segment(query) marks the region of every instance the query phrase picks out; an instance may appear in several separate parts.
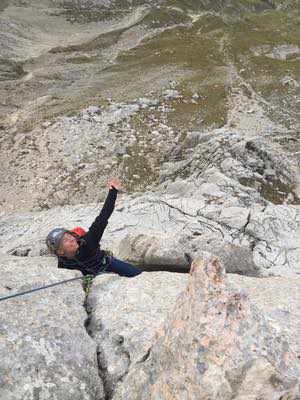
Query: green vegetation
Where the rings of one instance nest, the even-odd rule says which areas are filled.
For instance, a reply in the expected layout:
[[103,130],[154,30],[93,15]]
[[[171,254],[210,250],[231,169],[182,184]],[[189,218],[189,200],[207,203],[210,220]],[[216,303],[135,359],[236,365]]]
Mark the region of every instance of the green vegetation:
[[[36,111],[34,116],[30,115],[26,116],[26,128],[28,131],[42,122],[60,115],[74,113],[94,102],[99,103],[101,96],[110,96],[119,101],[129,101],[140,95],[145,95],[144,83],[154,70],[158,81],[153,86],[158,96],[160,84],[158,71],[175,71],[180,71],[180,77],[176,88],[182,93],[184,98],[168,102],[172,111],[168,112],[167,123],[171,126],[186,130],[201,127],[219,127],[227,123],[228,102],[232,87],[237,84],[232,78],[229,71],[231,67],[260,95],[269,103],[268,112],[271,117],[289,127],[297,118],[296,102],[292,101],[298,92],[297,82],[300,77],[300,60],[298,47],[300,47],[300,10],[296,8],[296,2],[264,1],[260,0],[246,1],[242,0],[222,1],[194,0],[174,1],[168,0],[163,7],[152,7],[143,20],[139,20],[133,30],[133,36],[138,26],[150,33],[153,28],[170,27],[164,31],[158,30],[132,49],[119,53],[116,64],[105,67],[103,60],[103,49],[107,57],[111,48],[118,46],[118,42],[124,31],[130,37],[130,29],[120,29],[102,34],[82,44],[56,47],[41,60],[41,64],[50,61],[53,65],[53,72],[42,79],[34,78],[27,84],[20,84],[18,99],[24,96],[26,105],[30,91],[36,93],[40,87],[39,96],[51,94],[57,89],[57,100]],[[121,1],[115,2],[114,9],[83,9],[66,2],[62,13],[84,23],[107,18],[107,11],[116,17],[116,10],[121,10],[125,13],[129,12],[128,4]],[[191,96],[196,92],[201,97],[195,101],[191,101]],[[143,1],[133,1],[132,6],[141,5]],[[186,11],[194,14],[192,23],[191,15],[187,15]],[[77,91],[76,84],[79,76],[79,82]],[[135,89],[128,91],[127,86]],[[281,9],[275,9],[280,3]],[[174,80],[171,72],[170,80]],[[251,92],[245,94],[251,97]]]
[[[239,181],[242,185],[254,188],[257,188],[262,197],[267,200],[275,204],[282,204],[287,198],[290,193],[293,193],[293,186],[284,183],[277,179],[266,182],[267,181],[257,179],[249,178],[241,178]],[[300,200],[294,193],[294,200],[290,203],[295,204],[300,204]]]

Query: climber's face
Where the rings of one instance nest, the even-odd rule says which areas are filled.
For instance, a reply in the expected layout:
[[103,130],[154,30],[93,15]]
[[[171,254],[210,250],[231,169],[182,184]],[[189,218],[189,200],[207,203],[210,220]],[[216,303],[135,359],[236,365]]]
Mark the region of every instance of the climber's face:
[[79,246],[75,237],[68,233],[65,233],[61,239],[59,248],[57,252],[58,255],[70,258],[74,257]]

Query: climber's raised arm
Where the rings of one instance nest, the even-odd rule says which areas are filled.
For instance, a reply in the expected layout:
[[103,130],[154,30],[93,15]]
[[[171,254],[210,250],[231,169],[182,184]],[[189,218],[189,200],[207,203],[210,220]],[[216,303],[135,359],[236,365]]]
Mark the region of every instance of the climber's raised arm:
[[108,223],[108,220],[112,213],[114,209],[115,202],[117,197],[118,190],[120,190],[121,186],[120,180],[116,179],[110,179],[107,183],[107,187],[110,188],[106,199],[100,213],[93,222],[84,238],[90,248],[97,247],[102,237],[104,231]]

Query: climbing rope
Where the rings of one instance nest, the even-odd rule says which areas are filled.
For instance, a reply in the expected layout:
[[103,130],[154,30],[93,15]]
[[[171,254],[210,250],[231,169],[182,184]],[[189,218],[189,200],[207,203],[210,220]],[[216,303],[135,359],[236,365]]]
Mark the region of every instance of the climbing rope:
[[2,297],[0,297],[0,301],[3,301],[12,298],[35,292],[41,290],[52,287],[70,282],[77,280],[83,279],[83,286],[85,293],[89,293],[91,285],[93,278],[97,276],[105,273],[105,271],[103,271],[95,275],[87,275],[79,277],[69,279],[57,282],[47,285],[39,287],[29,290],[21,292],[17,292],[17,293]]
[[[72,278],[47,285],[39,287],[29,290],[21,292],[20,292],[2,297],[0,297],[0,301],[3,301],[12,298],[21,296],[27,294],[31,293],[48,288],[74,281],[83,279],[83,283],[82,285],[85,292],[87,295],[90,291],[91,287],[94,277],[98,276],[102,274],[106,273],[106,269],[109,257],[113,255],[112,251],[106,250],[106,254],[107,254],[103,259],[101,264],[102,268],[100,272],[94,275],[90,274],[83,276]],[[79,264],[79,265],[83,264],[77,260],[76,260]]]

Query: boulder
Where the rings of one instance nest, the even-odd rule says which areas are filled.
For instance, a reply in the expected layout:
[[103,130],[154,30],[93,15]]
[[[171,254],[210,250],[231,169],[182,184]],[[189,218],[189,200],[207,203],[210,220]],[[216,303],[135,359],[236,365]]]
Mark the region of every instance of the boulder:
[[203,251],[207,251],[214,255],[218,256],[224,266],[227,273],[244,275],[245,276],[259,277],[261,274],[261,269],[254,263],[252,251],[246,247],[233,244],[229,244],[221,241],[213,241],[208,244],[200,240],[198,242],[198,247],[202,251],[196,251],[192,258],[195,258],[200,255]]
[[189,267],[189,261],[185,255],[184,246],[176,236],[150,235],[145,235],[141,234],[137,235],[132,234],[128,234],[119,244],[118,256],[131,262],[136,262],[148,266],[160,266],[165,267],[169,266],[180,267]]
[[297,399],[299,395],[299,380],[300,366],[299,361],[287,341],[278,334],[260,311],[253,305],[244,291],[230,287],[227,280],[225,270],[218,260],[207,253],[204,257],[193,262],[187,288],[178,298],[174,307],[162,327],[157,331],[155,339],[146,356],[139,363],[132,367],[113,397],[114,400],[153,399],[217,399],[225,399],[254,400],[260,398],[265,400],[284,399]]

